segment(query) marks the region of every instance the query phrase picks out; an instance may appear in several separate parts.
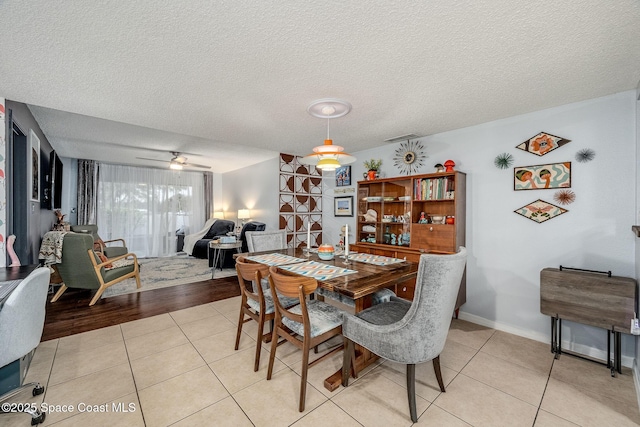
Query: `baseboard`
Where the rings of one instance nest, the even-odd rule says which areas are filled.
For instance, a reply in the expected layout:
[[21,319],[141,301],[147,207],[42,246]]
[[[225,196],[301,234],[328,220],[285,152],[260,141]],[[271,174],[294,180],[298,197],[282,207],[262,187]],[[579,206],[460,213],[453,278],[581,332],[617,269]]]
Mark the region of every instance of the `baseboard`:
[[633,367],[632,369],[637,400],[638,406],[639,409],[640,407],[640,382],[639,367],[636,358],[633,363]]
[[[548,344],[550,347],[550,336],[533,331],[516,328],[512,326],[493,321],[471,314],[460,311],[459,318],[470,322],[519,336]],[[593,347],[562,340],[562,347],[563,349],[596,359],[606,361],[609,356],[605,351]],[[621,360],[622,365],[626,367],[632,368],[635,364],[636,359],[631,357],[622,355]]]

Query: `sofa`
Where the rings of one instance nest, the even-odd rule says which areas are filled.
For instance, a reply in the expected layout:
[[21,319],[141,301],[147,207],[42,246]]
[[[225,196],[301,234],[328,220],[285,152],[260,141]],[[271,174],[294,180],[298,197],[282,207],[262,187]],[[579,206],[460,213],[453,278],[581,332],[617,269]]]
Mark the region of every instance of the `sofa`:
[[[209,242],[219,237],[228,235],[226,234],[234,231],[235,223],[229,220],[217,219],[212,224],[207,232],[199,239],[195,243],[191,255],[197,258],[208,259],[209,257]],[[229,251],[224,251],[222,263],[224,267],[234,267],[235,264],[231,254],[228,254]]]

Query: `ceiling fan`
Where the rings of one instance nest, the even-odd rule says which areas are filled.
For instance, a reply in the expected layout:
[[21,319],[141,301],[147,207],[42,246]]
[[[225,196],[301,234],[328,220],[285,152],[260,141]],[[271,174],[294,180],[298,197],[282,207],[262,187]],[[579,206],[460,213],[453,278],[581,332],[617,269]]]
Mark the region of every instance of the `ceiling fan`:
[[[168,161],[170,169],[180,170],[186,167],[190,167],[207,169],[211,169],[211,167],[206,165],[201,165],[187,162],[187,157],[182,156],[180,152],[171,151],[173,152],[169,152],[174,156]],[[168,162],[165,160],[153,159],[149,158],[145,158],[137,157],[137,159],[154,161],[163,162]]]

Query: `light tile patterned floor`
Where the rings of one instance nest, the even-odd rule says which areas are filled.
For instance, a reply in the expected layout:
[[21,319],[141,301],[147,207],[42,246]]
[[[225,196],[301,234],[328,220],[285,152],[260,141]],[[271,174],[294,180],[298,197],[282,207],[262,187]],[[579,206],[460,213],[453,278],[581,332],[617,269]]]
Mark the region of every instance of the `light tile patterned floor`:
[[[46,387],[46,393],[34,398],[25,393],[20,401],[44,403],[55,411],[48,414],[44,425],[67,426],[271,426],[410,426],[403,365],[381,361],[369,367],[346,388],[340,387],[332,394],[322,386],[324,378],[339,369],[342,361],[341,352],[309,370],[305,412],[298,413],[301,353],[288,343],[279,347],[272,381],[265,380],[270,347],[264,343],[259,372],[252,372],[257,327],[254,321],[245,324],[239,350],[233,351],[239,303],[238,297],[167,314],[41,343],[30,368],[27,379],[41,381]],[[555,361],[548,345],[455,319],[441,358],[442,371],[448,392],[440,394],[431,363],[417,366],[417,406],[420,426],[640,426],[640,418],[631,370],[626,369],[616,378],[611,378],[604,366],[566,355]],[[1,415],[0,426],[29,426],[29,417],[24,415]]]

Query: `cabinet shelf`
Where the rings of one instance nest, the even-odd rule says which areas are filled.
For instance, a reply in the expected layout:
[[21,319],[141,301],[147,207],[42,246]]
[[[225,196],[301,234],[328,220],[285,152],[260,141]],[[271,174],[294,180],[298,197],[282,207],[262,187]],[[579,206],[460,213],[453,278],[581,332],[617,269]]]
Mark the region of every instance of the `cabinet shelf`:
[[[422,253],[455,253],[459,246],[465,246],[466,176],[462,171],[417,175],[358,182],[358,195],[357,240],[353,249],[362,252],[389,256],[418,262]],[[422,223],[417,222],[423,214],[427,218],[438,216],[454,218],[454,224]],[[408,238],[410,244],[398,246],[385,243],[385,235],[395,234],[398,239],[402,236],[403,243]],[[466,285],[463,279],[456,309],[466,301]],[[373,209],[377,215],[377,221],[364,221],[364,214]],[[405,216],[406,222],[386,222],[381,220],[386,216],[396,218]],[[412,298],[412,291],[405,289],[401,296]],[[362,231],[363,226],[375,227],[375,231]],[[399,196],[409,200],[398,200]],[[385,199],[393,197],[393,201]]]

